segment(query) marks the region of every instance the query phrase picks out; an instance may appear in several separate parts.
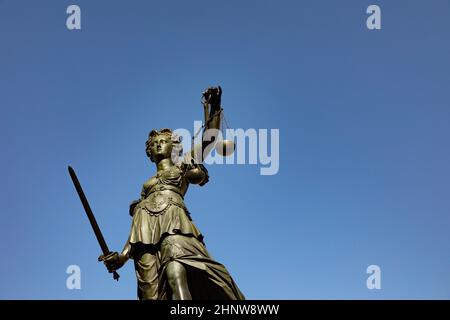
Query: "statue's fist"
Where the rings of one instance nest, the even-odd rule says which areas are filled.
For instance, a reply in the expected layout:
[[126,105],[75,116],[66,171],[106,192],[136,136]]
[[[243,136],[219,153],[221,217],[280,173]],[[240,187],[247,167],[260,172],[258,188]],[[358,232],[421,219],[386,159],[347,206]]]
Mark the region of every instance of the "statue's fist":
[[220,109],[221,104],[221,100],[222,90],[220,86],[216,87],[210,87],[205,90],[202,95],[204,105],[210,104],[212,110],[211,111],[213,112]]
[[110,273],[111,273],[123,266],[123,262],[120,255],[116,252],[112,252],[105,256],[103,255],[99,256],[98,260],[103,262]]

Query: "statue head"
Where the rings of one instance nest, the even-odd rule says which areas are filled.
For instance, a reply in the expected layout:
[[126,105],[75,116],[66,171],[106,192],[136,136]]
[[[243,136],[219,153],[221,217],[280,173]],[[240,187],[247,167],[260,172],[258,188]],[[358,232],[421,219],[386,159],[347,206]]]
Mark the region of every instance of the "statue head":
[[171,158],[174,163],[178,162],[178,158],[182,155],[183,150],[181,142],[181,138],[175,133],[173,133],[171,129],[166,128],[158,131],[154,129],[149,134],[148,138],[146,142],[146,153],[152,162],[158,162],[162,160],[162,159]]

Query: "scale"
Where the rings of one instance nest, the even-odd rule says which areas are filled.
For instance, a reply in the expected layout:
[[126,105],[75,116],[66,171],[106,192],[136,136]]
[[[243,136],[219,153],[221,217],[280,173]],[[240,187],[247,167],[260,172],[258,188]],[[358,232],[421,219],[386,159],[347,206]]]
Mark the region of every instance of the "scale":
[[216,152],[221,155],[227,157],[225,156],[229,156],[233,154],[235,150],[235,143],[231,140],[224,139],[222,138],[226,136],[226,129],[229,129],[229,127],[224,114],[223,110],[222,108],[220,112],[221,122],[221,127],[220,125],[221,135],[222,139],[216,142],[215,147]]

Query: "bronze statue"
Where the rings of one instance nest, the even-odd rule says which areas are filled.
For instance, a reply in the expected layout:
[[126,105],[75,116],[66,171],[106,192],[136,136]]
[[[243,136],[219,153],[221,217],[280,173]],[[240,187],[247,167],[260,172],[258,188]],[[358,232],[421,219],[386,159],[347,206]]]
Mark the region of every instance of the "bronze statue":
[[[157,173],[144,183],[140,199],[132,202],[130,206],[130,214],[133,220],[129,237],[122,251],[100,256],[109,272],[113,273],[124,265],[129,259],[133,259],[137,278],[139,299],[171,299],[175,300],[194,299],[229,299],[238,300],[245,298],[224,266],[211,258],[205,247],[202,234],[194,224],[183,200],[190,184],[205,185],[209,180],[208,172],[200,161],[214,148],[214,143],[202,140],[202,144],[195,146],[184,156],[183,160],[175,163],[173,158],[183,153],[180,138],[169,129],[151,130],[146,145],[146,154],[156,165]],[[210,87],[202,94],[205,120],[204,129],[220,129],[222,108],[221,103],[222,88]]]

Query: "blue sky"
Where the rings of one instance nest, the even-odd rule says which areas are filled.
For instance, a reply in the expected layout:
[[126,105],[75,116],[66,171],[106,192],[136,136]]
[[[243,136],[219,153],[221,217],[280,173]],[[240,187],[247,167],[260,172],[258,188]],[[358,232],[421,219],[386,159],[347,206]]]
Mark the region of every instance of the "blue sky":
[[[236,1],[135,1],[44,1],[0,0],[0,138],[2,149],[0,160],[0,201],[1,299],[136,299],[136,284],[132,262],[120,270],[121,279],[117,284],[96,259],[101,254],[66,170],[69,164],[75,168],[111,250],[121,250],[129,231],[128,204],[139,196],[142,183],[156,171],[145,155],[144,143],[151,128],[193,128],[193,120],[202,120],[201,91],[211,85],[222,85],[224,92],[222,101],[230,127],[280,129],[280,171],[274,176],[260,176],[258,165],[209,165],[210,181],[205,187],[192,186],[185,200],[214,258],[226,266],[248,299],[448,299],[450,295],[450,152],[449,148],[450,84],[449,1]],[[82,31],[66,30],[66,7],[73,3],[82,7]],[[381,6],[382,30],[371,31],[366,28],[366,9],[371,3]],[[382,290],[366,289],[366,268],[373,263],[381,267]],[[81,290],[66,289],[66,267],[75,263],[81,267]]]

